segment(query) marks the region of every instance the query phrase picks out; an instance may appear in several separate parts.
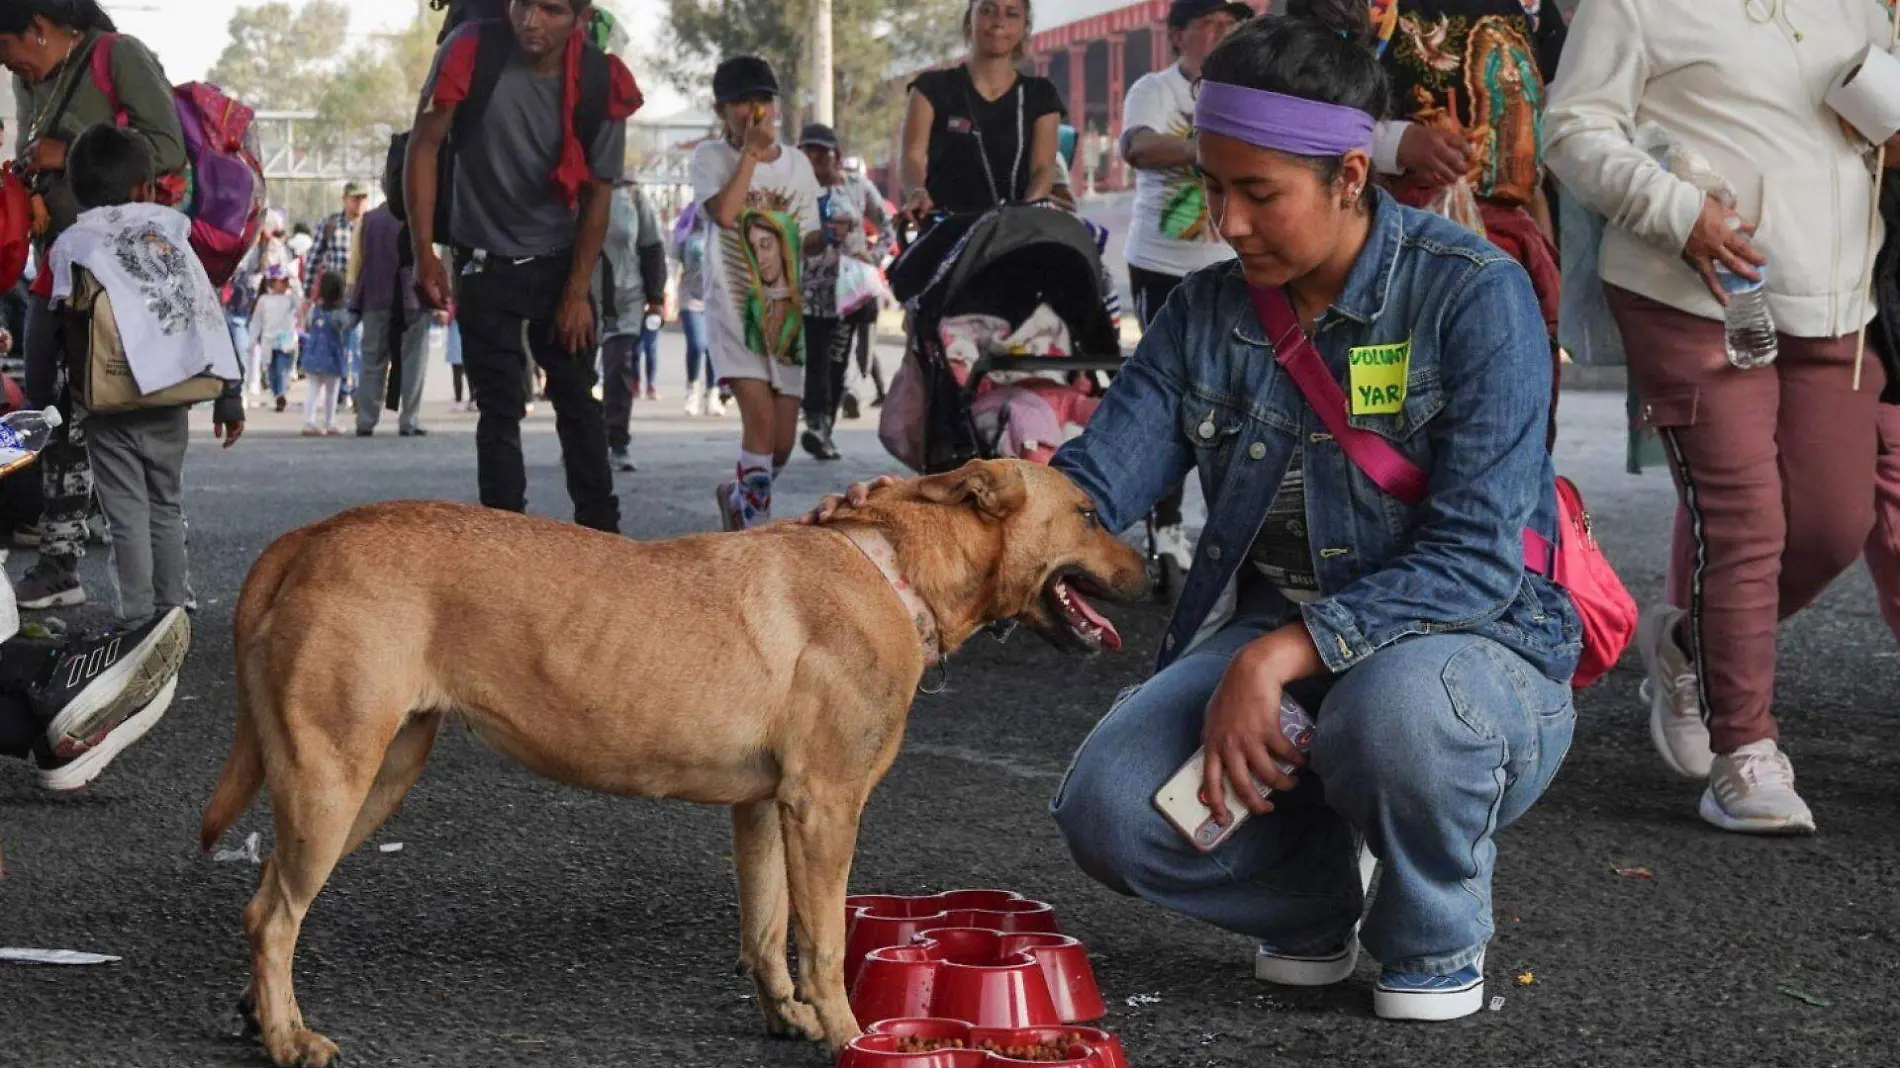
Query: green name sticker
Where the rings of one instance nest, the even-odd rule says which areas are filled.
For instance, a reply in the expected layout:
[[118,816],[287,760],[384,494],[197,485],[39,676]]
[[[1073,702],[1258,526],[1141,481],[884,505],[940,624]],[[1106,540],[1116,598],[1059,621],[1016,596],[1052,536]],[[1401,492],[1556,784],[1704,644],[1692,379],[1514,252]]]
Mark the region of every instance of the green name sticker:
[[1352,415],[1394,414],[1400,411],[1404,401],[1408,376],[1411,345],[1409,340],[1401,343],[1353,348],[1349,350],[1350,404]]

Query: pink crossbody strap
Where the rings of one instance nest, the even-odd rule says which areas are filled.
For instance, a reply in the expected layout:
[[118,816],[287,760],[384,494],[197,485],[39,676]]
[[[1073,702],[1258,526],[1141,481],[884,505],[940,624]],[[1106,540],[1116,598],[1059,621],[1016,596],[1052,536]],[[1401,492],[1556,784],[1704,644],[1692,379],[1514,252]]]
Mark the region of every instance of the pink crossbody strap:
[[[1350,460],[1382,489],[1408,505],[1417,506],[1426,498],[1428,474],[1377,433],[1350,425],[1347,418],[1348,399],[1300,325],[1284,288],[1249,287],[1252,300],[1277,360]],[[1558,555],[1548,538],[1527,527],[1523,532],[1524,559],[1529,570],[1561,582],[1554,574]]]

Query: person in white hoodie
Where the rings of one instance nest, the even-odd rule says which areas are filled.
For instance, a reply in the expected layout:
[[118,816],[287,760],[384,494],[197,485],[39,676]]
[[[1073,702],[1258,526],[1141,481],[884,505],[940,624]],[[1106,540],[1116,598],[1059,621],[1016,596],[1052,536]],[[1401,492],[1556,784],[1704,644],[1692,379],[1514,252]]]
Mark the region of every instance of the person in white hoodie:
[[300,343],[299,316],[302,300],[287,269],[279,264],[265,268],[263,291],[254,304],[249,323],[249,342],[251,349],[269,353],[265,366],[268,387],[274,398],[275,411],[282,412],[287,408],[287,394]]
[[[1652,736],[1667,765],[1687,777],[1707,780],[1699,813],[1718,828],[1753,833],[1813,833],[1815,819],[1800,795],[1773,716],[1777,623],[1803,607],[1858,557],[1873,523],[1877,403],[1886,375],[1870,355],[1854,388],[1856,333],[1876,313],[1864,267],[1868,248],[1884,237],[1878,217],[1870,219],[1873,147],[1846,131],[1822,98],[1871,46],[1887,47],[1889,18],[1877,0],[1583,0],[1574,20],[1545,116],[1548,167],[1574,196],[1609,219],[1601,250],[1601,280],[1621,332],[1644,421],[1658,431],[1669,457],[1687,522],[1679,524],[1676,602],[1646,612],[1637,640],[1647,667]],[[1719,269],[1764,281],[1780,357],[1766,368],[1738,369],[1727,358]],[[1709,165],[1734,191],[1732,207],[1661,165],[1633,142],[1634,131],[1652,122]]]

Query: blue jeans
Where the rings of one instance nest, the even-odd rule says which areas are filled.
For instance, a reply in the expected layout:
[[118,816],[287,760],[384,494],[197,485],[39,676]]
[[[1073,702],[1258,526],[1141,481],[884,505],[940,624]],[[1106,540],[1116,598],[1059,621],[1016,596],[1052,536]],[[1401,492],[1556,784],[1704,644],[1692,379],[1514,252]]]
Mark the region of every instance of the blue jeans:
[[689,389],[700,380],[702,365],[704,369],[704,384],[710,391],[716,383],[708,348],[707,325],[704,312],[681,309],[680,320],[686,343],[687,385]]
[[1470,634],[1416,637],[1384,648],[1341,676],[1294,685],[1289,692],[1318,715],[1309,769],[1269,815],[1251,819],[1213,854],[1199,854],[1152,805],[1153,795],[1199,748],[1205,710],[1235,652],[1267,629],[1237,622],[1122,697],[1082,744],[1050,807],[1082,870],[1105,885],[1295,954],[1322,953],[1344,945],[1363,909],[1356,854],[1360,835],[1383,864],[1377,895],[1360,936],[1367,952],[1389,969],[1445,975],[1475,960],[1493,934],[1491,898],[1496,832],[1522,815],[1547,787],[1568,751],[1575,720],[1569,685],[1552,681],[1502,645]]
[[287,393],[290,375],[293,369],[297,354],[293,352],[273,349],[268,364],[268,380],[271,393],[276,397],[284,397]]
[[362,323],[358,321],[346,335],[346,348],[347,360],[339,391],[339,398],[346,399],[352,396],[361,380],[362,369],[364,332]]
[[[638,339],[636,351],[631,355],[630,364],[633,385],[637,388],[643,383],[649,390],[657,385],[658,346],[660,334],[659,330],[643,330]],[[692,382],[689,376],[689,387]]]

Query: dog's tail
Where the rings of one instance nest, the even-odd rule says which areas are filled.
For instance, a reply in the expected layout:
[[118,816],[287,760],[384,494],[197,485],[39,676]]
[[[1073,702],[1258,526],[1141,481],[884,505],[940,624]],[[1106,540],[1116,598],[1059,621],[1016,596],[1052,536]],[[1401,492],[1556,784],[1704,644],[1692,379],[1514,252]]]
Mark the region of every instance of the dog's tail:
[[297,531],[278,539],[260,557],[244,584],[234,617],[236,709],[233,744],[212,796],[202,814],[200,832],[200,848],[208,852],[256,796],[263,782],[264,770],[256,723],[258,696],[250,662],[267,617],[302,546],[303,532]]

